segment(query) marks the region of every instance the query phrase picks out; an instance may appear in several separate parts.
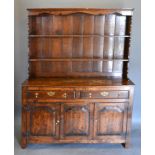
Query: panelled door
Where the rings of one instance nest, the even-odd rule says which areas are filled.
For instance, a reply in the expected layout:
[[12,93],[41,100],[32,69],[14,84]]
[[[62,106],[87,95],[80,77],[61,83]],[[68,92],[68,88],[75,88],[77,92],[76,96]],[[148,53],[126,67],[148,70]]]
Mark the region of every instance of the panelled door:
[[92,116],[93,116],[92,108],[92,104],[90,103],[64,103],[63,106],[63,114],[62,112],[63,119],[61,124],[62,126],[62,132],[61,139],[70,140],[71,140],[90,139],[92,134],[93,122]]
[[33,103],[27,113],[27,122],[28,134],[29,140],[37,142],[38,141],[44,142],[47,143],[51,142],[56,139],[59,139],[60,125],[60,104],[58,103],[45,103],[47,104],[41,103]]
[[126,131],[127,114],[126,109],[127,111],[127,103],[95,103],[94,116],[94,139],[101,139],[107,137],[117,136],[117,137],[121,136],[121,137],[125,135]]
[[106,137],[110,137],[114,136],[120,137],[124,136],[126,132],[127,114],[127,103],[82,103],[76,102],[74,103],[61,103],[61,105],[58,103],[31,103],[30,107],[27,112],[27,123],[28,139],[31,142],[35,142],[39,141],[44,143],[48,143],[52,142],[56,140],[66,140],[70,141],[77,140],[92,140],[90,139],[102,140]]

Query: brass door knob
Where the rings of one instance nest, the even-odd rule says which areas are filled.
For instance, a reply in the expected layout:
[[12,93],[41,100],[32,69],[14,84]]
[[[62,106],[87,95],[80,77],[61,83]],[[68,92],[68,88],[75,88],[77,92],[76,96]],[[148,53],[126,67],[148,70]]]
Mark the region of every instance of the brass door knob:
[[92,93],[89,93],[89,98],[93,97],[92,96]]
[[38,98],[39,93],[35,93],[35,98]]
[[56,122],[56,125],[60,123],[60,121],[58,119]]

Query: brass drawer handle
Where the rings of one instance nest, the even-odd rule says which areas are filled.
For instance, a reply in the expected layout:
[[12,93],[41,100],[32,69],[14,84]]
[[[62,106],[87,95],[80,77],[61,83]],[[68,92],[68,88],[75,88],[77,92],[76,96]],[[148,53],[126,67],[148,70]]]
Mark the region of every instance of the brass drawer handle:
[[63,94],[62,95],[63,98],[67,98],[67,93],[65,93]]
[[109,95],[109,92],[101,92],[100,94],[104,97]]
[[48,96],[54,96],[55,94],[55,92],[50,91],[52,92],[47,92]]

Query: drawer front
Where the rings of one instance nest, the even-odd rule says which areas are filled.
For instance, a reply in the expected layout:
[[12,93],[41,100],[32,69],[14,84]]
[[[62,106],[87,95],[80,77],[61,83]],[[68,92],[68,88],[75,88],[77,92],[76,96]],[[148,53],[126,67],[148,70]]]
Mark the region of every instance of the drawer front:
[[55,90],[57,91],[53,90],[55,91],[36,91],[28,92],[28,98],[31,99],[74,99],[75,97],[75,92],[73,91],[67,91]]
[[99,99],[106,98],[104,99],[108,98],[106,99],[110,98],[108,99],[112,98],[123,99],[127,99],[129,97],[128,92],[129,91],[81,91],[80,94],[80,98],[84,99],[93,98],[95,99]]

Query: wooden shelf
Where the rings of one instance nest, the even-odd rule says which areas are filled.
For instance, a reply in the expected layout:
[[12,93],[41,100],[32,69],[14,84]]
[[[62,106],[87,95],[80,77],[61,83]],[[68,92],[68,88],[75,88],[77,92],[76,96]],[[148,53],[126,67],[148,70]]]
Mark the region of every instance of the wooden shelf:
[[131,36],[129,35],[99,35],[95,34],[97,35],[29,35],[29,37],[124,37],[128,38]]
[[126,62],[129,60],[127,59],[109,59],[95,58],[56,58],[46,59],[42,59],[36,58],[38,59],[29,59],[30,62],[34,61],[32,62],[37,61],[122,61]]
[[[100,77],[113,76],[126,78],[128,73],[128,59],[130,51],[131,26],[132,20],[131,16],[126,16],[125,14],[122,16],[112,9],[107,11],[103,9],[102,11],[97,9],[87,13],[88,9],[84,9],[82,12],[72,10],[66,10],[64,16],[61,14],[65,12],[61,9],[56,11],[49,9],[41,11],[37,10],[33,11],[33,15],[37,18],[28,18],[28,25],[29,29],[28,34],[28,43],[29,47],[28,51],[29,59],[29,77],[73,77],[95,77],[99,76]],[[95,15],[89,16],[88,14],[92,12]],[[114,73],[119,72],[119,75]],[[112,14],[109,12],[114,11]],[[69,16],[66,14],[70,14]]]

